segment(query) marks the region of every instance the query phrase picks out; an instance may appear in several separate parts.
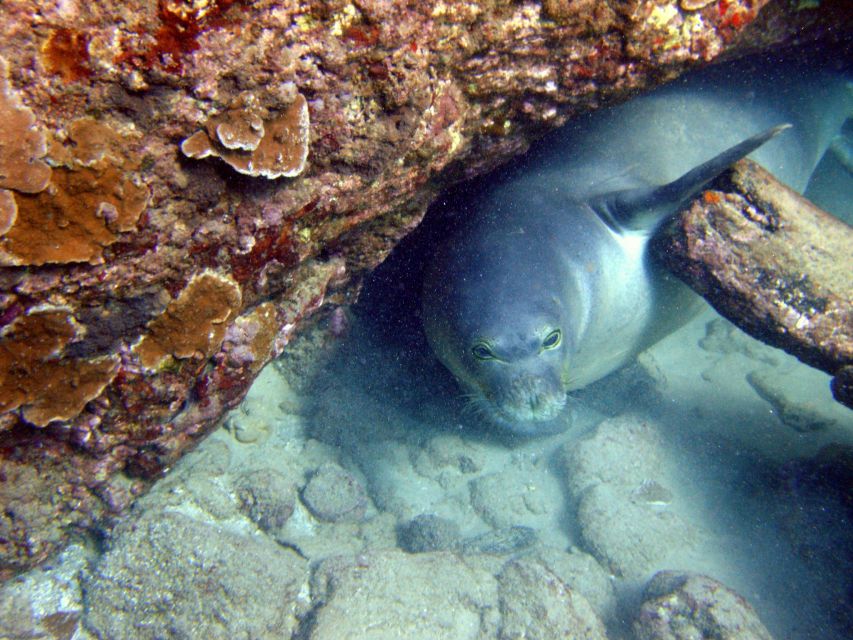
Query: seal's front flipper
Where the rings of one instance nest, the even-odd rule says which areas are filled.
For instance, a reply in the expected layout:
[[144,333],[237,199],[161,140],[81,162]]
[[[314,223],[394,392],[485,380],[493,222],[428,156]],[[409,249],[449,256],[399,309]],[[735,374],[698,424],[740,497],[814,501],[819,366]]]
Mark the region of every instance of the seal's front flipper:
[[598,198],[590,204],[608,225],[618,231],[627,230],[653,230],[668,216],[673,214],[688,200],[695,195],[709,182],[725,171],[729,167],[792,125],[788,124],[781,124],[749,138],[719,154],[710,160],[692,169],[674,181],[663,186],[633,189],[611,193]]

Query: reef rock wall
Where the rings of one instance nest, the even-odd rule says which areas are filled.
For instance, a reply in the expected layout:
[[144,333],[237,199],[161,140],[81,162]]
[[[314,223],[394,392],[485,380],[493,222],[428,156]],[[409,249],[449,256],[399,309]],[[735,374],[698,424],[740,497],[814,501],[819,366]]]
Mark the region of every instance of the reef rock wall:
[[326,301],[351,301],[362,278],[420,218],[441,185],[482,173],[524,150],[531,138],[586,110],[656,84],[723,53],[741,53],[838,27],[844,4],[746,0],[440,0],[436,2],[365,0],[294,0],[283,2],[236,0],[5,0],[0,16],[0,578],[45,560],[73,530],[123,510],[157,476],[214,427],[222,413],[239,402],[262,366],[283,349],[300,322]]

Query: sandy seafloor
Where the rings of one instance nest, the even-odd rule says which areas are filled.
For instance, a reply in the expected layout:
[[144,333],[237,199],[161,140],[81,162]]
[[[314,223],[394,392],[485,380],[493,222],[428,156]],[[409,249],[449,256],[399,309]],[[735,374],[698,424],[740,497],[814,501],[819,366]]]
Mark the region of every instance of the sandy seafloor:
[[[853,441],[853,414],[831,400],[828,377],[748,337],[709,310],[640,357],[639,363],[577,394],[570,428],[560,435],[526,440],[504,436],[466,416],[453,382],[427,352],[420,336],[404,324],[380,330],[351,311],[323,316],[262,373],[242,405],[101,541],[81,540],[50,565],[14,580],[0,594],[3,638],[213,638],[222,637],[379,638],[549,637],[547,629],[520,636],[503,628],[493,585],[473,595],[471,581],[492,581],[512,559],[534,559],[588,599],[613,638],[629,638],[643,583],[660,568],[699,572],[715,578],[745,597],[775,638],[811,640],[849,637],[852,623],[853,529],[850,525],[850,487],[839,487],[814,457],[826,460]],[[406,555],[391,548],[416,545],[400,528],[420,514],[435,514],[441,527],[425,544],[451,549],[417,555],[438,563],[406,569]],[[373,577],[357,587],[319,561],[336,555]],[[316,474],[332,481],[311,494],[307,486]],[[267,620],[270,605],[287,612],[286,619]],[[317,510],[339,510],[321,520],[306,504]],[[470,617],[472,599],[480,619]],[[469,604],[455,612],[456,600]]]

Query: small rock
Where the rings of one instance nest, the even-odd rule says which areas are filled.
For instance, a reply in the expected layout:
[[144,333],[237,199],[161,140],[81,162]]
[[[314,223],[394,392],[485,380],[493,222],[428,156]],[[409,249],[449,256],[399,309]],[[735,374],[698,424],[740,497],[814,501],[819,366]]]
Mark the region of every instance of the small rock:
[[677,559],[692,551],[697,539],[695,528],[678,513],[679,504],[674,492],[677,487],[677,476],[668,463],[659,427],[653,422],[630,415],[622,415],[604,421],[587,437],[565,446],[560,453],[566,484],[577,503],[577,518],[586,547],[609,571],[632,580],[643,579],[668,559]]
[[766,368],[753,371],[747,375],[747,381],[760,397],[770,404],[776,414],[785,425],[799,432],[804,433],[827,429],[835,425],[836,421],[831,414],[832,409],[842,415],[847,411],[834,403],[829,388],[829,378],[825,373],[806,367],[798,367],[787,375],[774,369]]
[[559,549],[548,547],[544,547],[535,551],[535,558],[550,571],[559,577],[566,586],[584,596],[593,608],[601,620],[609,620],[616,614],[617,601],[612,579],[610,575],[591,555],[575,549],[567,552]]
[[756,361],[765,363],[775,367],[780,361],[780,352],[754,339],[740,330],[733,324],[727,320],[720,318],[716,318],[706,323],[706,335],[699,340],[699,346],[706,352],[726,355],[736,353]]
[[656,574],[646,585],[639,615],[633,627],[638,640],[693,640],[697,638],[714,638],[720,640],[772,640],[772,636],[764,626],[751,606],[743,597],[719,582],[704,575],[669,571],[663,571]]
[[307,640],[398,640],[402,638],[409,640],[464,640],[496,637],[498,624],[497,601],[497,583],[493,575],[484,569],[471,566],[452,553],[444,552],[409,554],[395,550],[350,556],[339,556],[322,562],[314,573],[311,590],[319,604]]
[[183,487],[184,491],[173,494],[164,500],[164,504],[169,503],[180,505],[186,503],[187,494],[198,507],[209,514],[216,520],[224,520],[237,516],[235,504],[233,498],[228,491],[223,489],[222,485],[218,480],[205,473],[184,473],[181,478],[175,478],[175,485]]
[[601,422],[590,435],[578,441],[565,445],[560,453],[566,483],[573,496],[578,499],[591,487],[601,484],[622,488],[628,491],[661,474],[663,463],[661,452],[661,438],[655,425],[648,421],[639,419],[629,414],[615,417]]
[[517,476],[503,473],[493,473],[476,478],[470,481],[471,505],[479,516],[486,522],[496,528],[506,528],[527,518],[532,514],[538,515],[535,502],[530,495],[533,491],[528,485],[519,482]]
[[268,422],[262,418],[249,415],[238,411],[226,419],[225,424],[226,429],[230,432],[237,441],[244,444],[260,444],[267,440],[271,433],[272,429]]
[[296,494],[296,488],[294,483],[278,472],[271,470],[263,470],[249,473],[239,476],[235,482],[235,490],[240,511],[256,524],[260,529],[266,532],[275,532],[284,526],[293,513]]
[[458,525],[453,521],[431,514],[422,514],[398,528],[398,546],[405,551],[412,553],[447,550],[452,548],[458,543],[460,534]]
[[359,481],[351,474],[336,464],[327,463],[317,469],[308,482],[302,492],[302,501],[315,517],[326,522],[359,521],[364,517],[367,506],[367,495]]
[[500,640],[546,639],[557,638],[584,640],[606,640],[605,628],[586,599],[566,586],[558,577],[536,562],[525,560],[516,560],[508,563],[498,576],[501,619]]
[[381,513],[374,517],[360,522],[317,523],[302,503],[297,502],[294,512],[284,528],[272,534],[276,541],[286,547],[297,549],[300,555],[312,562],[339,555],[353,555],[377,548],[387,549],[396,547],[396,518],[391,514]]
[[643,577],[669,559],[690,551],[696,543],[696,533],[693,527],[672,511],[656,509],[650,505],[631,501],[607,485],[595,485],[584,494],[578,506],[578,517],[583,537],[589,549],[598,560],[616,574],[633,579]]
[[283,548],[264,536],[243,535],[174,511],[157,509],[144,512],[141,517],[126,521],[115,533],[112,544],[84,582],[85,606],[84,623],[97,637],[115,640],[155,640],[165,638],[203,638],[207,640],[226,640],[249,637],[264,640],[290,637],[297,628],[299,617],[307,612],[308,603],[305,596],[309,574],[307,563],[291,550]]

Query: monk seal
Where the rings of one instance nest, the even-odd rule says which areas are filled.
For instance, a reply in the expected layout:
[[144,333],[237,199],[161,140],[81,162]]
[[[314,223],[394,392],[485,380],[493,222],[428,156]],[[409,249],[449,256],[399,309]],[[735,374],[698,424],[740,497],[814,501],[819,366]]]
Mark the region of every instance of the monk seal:
[[517,434],[532,436],[564,430],[567,393],[586,386],[631,361],[639,353],[689,320],[701,307],[700,298],[653,262],[647,249],[656,228],[733,162],[748,154],[794,188],[803,191],[814,168],[852,111],[849,85],[839,76],[763,60],[705,69],[632,101],[573,120],[514,169],[507,170],[483,191],[477,192],[452,215],[464,219],[455,233],[436,252],[426,269],[422,293],[422,319],[429,346],[458,381],[473,406],[492,422]]

